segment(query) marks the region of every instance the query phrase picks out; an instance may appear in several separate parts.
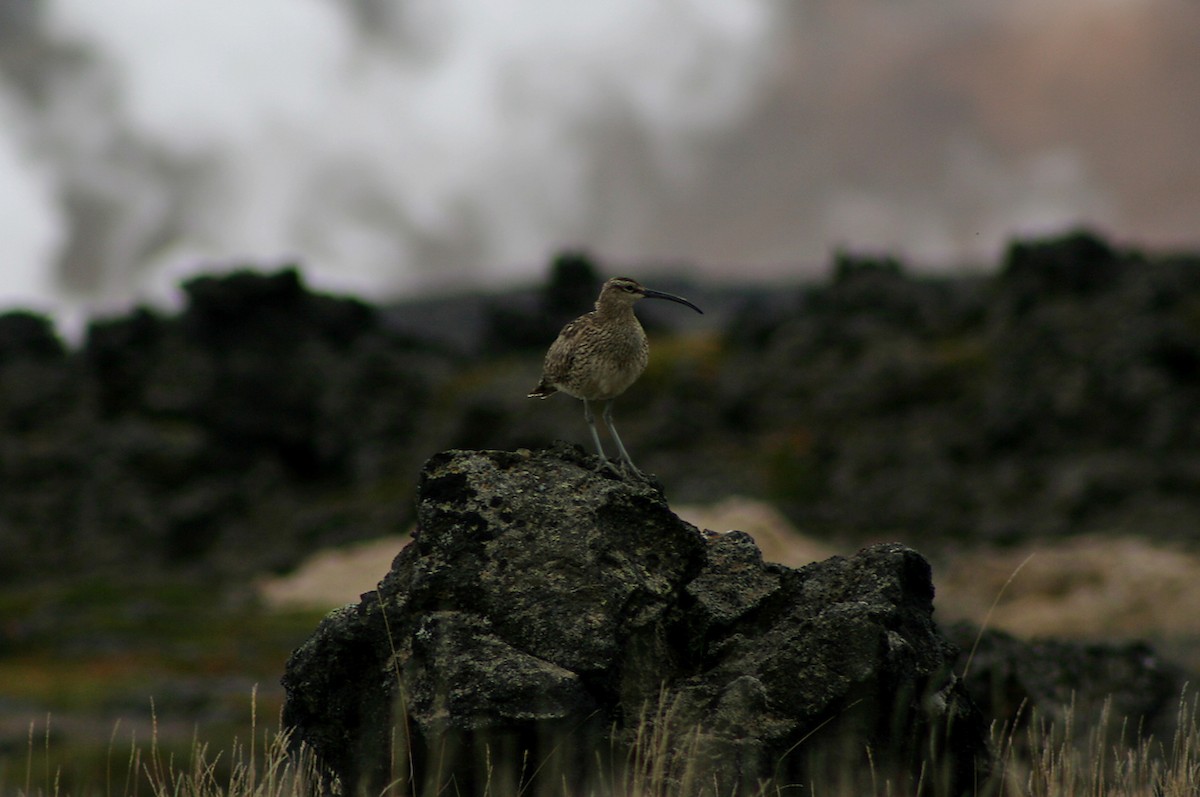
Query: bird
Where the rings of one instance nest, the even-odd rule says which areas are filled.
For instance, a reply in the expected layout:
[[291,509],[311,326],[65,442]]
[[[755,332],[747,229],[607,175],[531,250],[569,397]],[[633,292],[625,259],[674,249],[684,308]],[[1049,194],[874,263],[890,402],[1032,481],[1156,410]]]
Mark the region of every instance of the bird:
[[604,402],[603,420],[618,450],[623,465],[633,474],[641,476],[624,446],[612,421],[612,401],[623,393],[637,380],[648,364],[649,348],[645,333],[633,310],[634,304],[644,298],[664,299],[684,305],[702,314],[702,310],[687,299],[671,294],[649,289],[630,277],[614,277],[604,283],[592,310],[565,325],[547,352],[540,381],[527,397],[544,399],[560,391],[583,401],[585,419],[602,462],[615,473],[619,473],[604,451],[596,426],[590,402]]

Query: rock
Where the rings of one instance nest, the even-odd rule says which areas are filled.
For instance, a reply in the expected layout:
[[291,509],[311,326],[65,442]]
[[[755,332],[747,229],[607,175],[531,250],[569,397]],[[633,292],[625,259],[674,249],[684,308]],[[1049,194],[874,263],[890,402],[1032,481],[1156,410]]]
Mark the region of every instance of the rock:
[[1016,240],[1009,245],[1000,279],[1011,288],[1018,284],[1025,300],[1019,304],[1026,307],[1053,294],[1086,294],[1110,289],[1123,274],[1121,255],[1106,241],[1093,231],[1085,229],[1076,229],[1056,238],[1044,240]]
[[749,534],[762,554],[764,561],[797,567],[833,556],[840,551],[826,543],[801,533],[771,504],[741,496],[731,496],[711,504],[675,505],[674,510],[681,518],[697,527],[719,531],[735,529]]
[[883,545],[795,570],[767,563],[746,533],[704,534],[673,515],[658,484],[616,478],[580,449],[561,444],[539,452],[449,451],[432,457],[420,477],[416,540],[401,551],[376,591],[329,615],[287,662],[284,719],[296,743],[309,746],[340,793],[376,792],[397,777],[414,779],[413,788],[474,790],[507,777],[514,784],[568,782],[581,790],[605,774],[597,761],[627,762],[697,794],[713,787],[723,794],[777,777],[782,784],[866,773],[868,746],[878,775],[911,786],[920,768],[941,793],[957,793],[983,775],[989,763],[981,718],[947,666],[954,652],[932,623],[932,585],[926,560],[901,545]]
[[1150,646],[1142,642],[1100,643],[1047,638],[1025,641],[1004,632],[990,629],[980,633],[979,627],[966,621],[949,624],[945,632],[960,650],[955,666],[985,715],[1008,728],[1019,730],[1028,725],[1034,715],[1060,724],[1069,721],[1077,741],[1086,740],[1089,729],[1106,730],[1107,738],[1135,745],[1139,738],[1173,739],[1188,673],[1161,658]]
[[390,533],[411,518],[413,484],[406,475],[442,445],[422,442],[422,435],[445,437],[430,417],[433,391],[445,383],[449,361],[384,326],[379,312],[361,302],[309,292],[293,268],[269,274],[238,271],[219,277],[200,277],[185,284],[186,306],[175,316],[140,308],[122,317],[92,320],[79,350],[64,348],[49,321],[25,312],[0,315],[0,523],[0,574],[8,581],[79,577],[173,579],[184,575],[242,585],[251,573],[284,569],[317,547]]
[[[1200,499],[1200,260],[1194,255],[1144,255],[1083,233],[1013,244],[996,274],[930,277],[885,255],[839,254],[831,279],[790,290],[726,284],[699,294],[680,289],[706,309],[691,336],[655,339],[650,370],[617,405],[618,420],[639,463],[661,476],[679,502],[697,503],[737,493],[771,501],[804,534],[836,544],[919,539],[926,554],[950,543],[1005,545],[1119,531],[1194,546]],[[449,448],[527,449],[556,439],[587,440],[578,403],[566,398],[533,407],[524,396],[539,374],[541,357],[561,325],[593,302],[598,275],[593,260],[569,252],[556,260],[545,290],[416,300],[386,310],[310,292],[294,270],[201,277],[186,284],[181,312],[139,310],[90,324],[80,347],[64,346],[47,320],[23,312],[0,318],[0,576],[39,583],[50,573],[125,578],[130,571],[173,579],[185,571],[242,585],[250,574],[287,569],[317,548],[394,533],[412,518],[413,472],[434,452]],[[642,322],[653,329],[652,306]]]
[[[21,433],[36,429],[49,418],[61,423],[64,415],[71,412],[80,390],[75,375],[69,367],[67,354],[61,340],[56,336],[53,325],[47,318],[32,313],[16,311],[0,314],[0,459],[4,454],[3,447],[10,435],[4,432]],[[0,467],[0,475],[9,476]]]
[[[954,651],[941,637],[931,618],[932,587],[928,563],[914,551],[899,545],[875,545],[850,558],[836,557],[797,569],[763,565],[750,537],[734,531],[709,544],[707,568],[687,587],[697,604],[688,615],[692,639],[704,647],[696,652],[696,675],[684,675],[671,691],[677,734],[696,727],[701,748],[717,751],[708,778],[751,785],[767,769],[788,782],[807,782],[815,777],[839,785],[863,764],[863,747],[872,747],[880,775],[902,783],[922,766],[921,747],[932,743],[944,750],[952,730],[954,749],[943,759],[923,762],[938,781],[939,793],[954,793],[981,774],[981,763],[986,757],[982,722],[971,700],[945,668]],[[799,754],[783,755],[802,739]]]
[[0,361],[7,362],[20,357],[26,357],[36,359],[58,359],[64,357],[65,349],[61,340],[57,337],[52,322],[46,317],[26,311],[10,311],[0,315]]
[[[682,498],[693,500],[692,460],[729,463],[724,484],[736,484],[740,472],[762,474],[757,484],[742,489],[773,500],[804,532],[827,537],[917,539],[930,546],[949,541],[1003,544],[1125,529],[1161,540],[1192,541],[1200,509],[1195,451],[1200,442],[1200,273],[1195,258],[1146,256],[1080,231],[1059,238],[1014,242],[998,275],[948,278],[909,275],[892,260],[840,257],[834,280],[798,290],[792,306],[769,316],[752,306],[731,325],[721,372],[722,413],[739,435],[731,450],[756,450],[761,471],[731,455],[705,459],[704,452],[681,450],[677,471],[659,470]],[[711,448],[727,428],[718,422],[697,438]]]

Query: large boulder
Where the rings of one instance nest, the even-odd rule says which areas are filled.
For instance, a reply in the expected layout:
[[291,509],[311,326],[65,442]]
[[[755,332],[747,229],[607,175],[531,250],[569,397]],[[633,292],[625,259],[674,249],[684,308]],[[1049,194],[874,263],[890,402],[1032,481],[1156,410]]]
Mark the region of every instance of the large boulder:
[[296,742],[315,753],[333,792],[374,793],[398,779],[418,788],[481,791],[485,782],[593,785],[627,765],[634,775],[684,787],[691,793],[729,793],[767,781],[792,783],[866,776],[889,777],[909,790],[920,776],[933,793],[962,793],[989,762],[981,717],[949,669],[953,651],[931,621],[933,589],[926,560],[903,545],[883,545],[795,570],[765,563],[746,534],[701,532],[673,515],[658,484],[613,476],[577,448],[560,445],[540,452],[448,451],[430,459],[420,477],[417,533],[374,592],[328,616],[287,662],[285,720]]

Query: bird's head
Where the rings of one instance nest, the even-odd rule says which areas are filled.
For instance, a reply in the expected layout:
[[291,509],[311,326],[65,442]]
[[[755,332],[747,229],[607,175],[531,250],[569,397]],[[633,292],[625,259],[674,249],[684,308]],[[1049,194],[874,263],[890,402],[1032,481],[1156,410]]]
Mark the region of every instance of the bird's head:
[[608,280],[602,288],[597,304],[597,309],[603,306],[624,305],[629,306],[643,298],[651,298],[664,299],[686,305],[699,313],[703,313],[697,306],[684,298],[667,293],[648,289],[632,278],[626,277],[615,277]]

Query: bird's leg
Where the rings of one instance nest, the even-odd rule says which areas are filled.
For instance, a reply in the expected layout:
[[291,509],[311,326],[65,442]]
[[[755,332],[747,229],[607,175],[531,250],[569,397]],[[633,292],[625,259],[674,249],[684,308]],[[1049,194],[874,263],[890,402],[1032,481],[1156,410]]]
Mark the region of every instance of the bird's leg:
[[[583,399],[584,411],[584,416],[590,430],[596,448],[603,463],[611,470],[617,473],[616,469],[609,460],[602,446],[595,423],[595,420],[589,403],[587,399]],[[618,439],[618,447],[620,443]]]
[[603,418],[610,435],[617,445],[620,456],[623,462],[634,475],[642,476],[641,471],[635,466],[625,448],[618,434],[612,419],[612,402],[610,399],[606,404],[603,414]]

